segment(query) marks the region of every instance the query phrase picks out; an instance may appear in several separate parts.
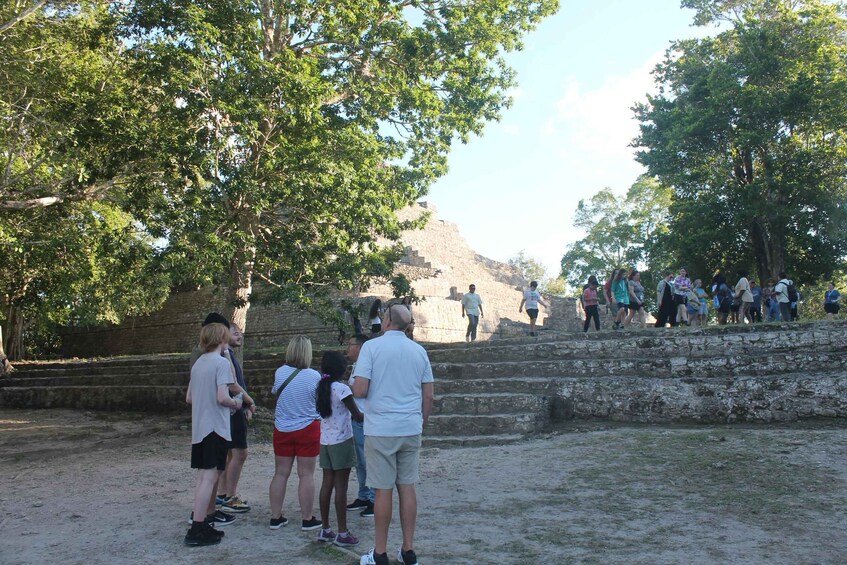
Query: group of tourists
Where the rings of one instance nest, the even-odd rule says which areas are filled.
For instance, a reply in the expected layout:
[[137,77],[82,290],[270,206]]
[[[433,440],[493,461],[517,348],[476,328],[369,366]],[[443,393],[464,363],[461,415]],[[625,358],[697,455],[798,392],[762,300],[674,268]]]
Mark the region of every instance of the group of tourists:
[[[714,274],[708,291],[700,278],[691,280],[687,269],[682,267],[675,276],[672,271],[665,271],[657,286],[655,327],[702,326],[708,323],[710,307],[715,311],[718,324],[735,324],[768,321],[791,321],[799,319],[798,306],[803,297],[785,272],[781,272],[778,279],[769,281],[763,288],[748,278],[747,270],[737,270],[732,286],[723,273]],[[602,287],[595,275],[590,276],[582,291],[581,300],[585,314],[583,331],[587,333],[593,320],[596,331],[600,329],[599,305],[602,296],[613,318],[613,329],[618,330],[635,323],[645,328],[647,324],[647,313],[644,307],[645,290],[640,281],[640,274],[637,270],[615,269]],[[824,309],[831,320],[840,310],[840,294],[831,281],[824,297]]]
[[[296,462],[298,498],[302,531],[318,530],[316,541],[349,548],[360,542],[347,525],[347,511],[358,511],[362,517],[375,517],[374,548],[360,558],[360,565],[386,565],[388,536],[394,487],[398,491],[402,538],[396,560],[406,565],[418,564],[413,546],[417,511],[416,494],[422,429],[431,413],[434,391],[432,370],[426,351],[406,334],[412,321],[411,308],[397,303],[377,312],[370,320],[373,337],[359,332],[349,339],[346,352],[326,351],[321,358],[320,372],[310,367],[313,358],[312,341],[302,334],[291,339],[286,350],[285,364],[276,371],[271,392],[276,398],[273,439],[275,470],[269,486],[270,529],[278,530],[290,522],[282,513],[287,486]],[[238,495],[238,483],[247,453],[247,423],[255,413],[255,402],[248,392],[243,373],[233,349],[244,343],[240,327],[214,312],[203,322],[199,344],[191,358],[191,377],[185,400],[192,406],[192,438],[191,467],[197,469],[193,510],[184,542],[191,547],[218,544],[225,533],[219,528],[235,522],[237,514],[252,510],[248,502]],[[320,519],[313,515],[316,462],[322,468],[322,483],[318,494]],[[347,504],[349,475],[355,466],[358,483],[357,499]],[[329,509],[334,498],[337,531],[333,528]],[[353,363],[350,378],[346,380],[348,363]]]

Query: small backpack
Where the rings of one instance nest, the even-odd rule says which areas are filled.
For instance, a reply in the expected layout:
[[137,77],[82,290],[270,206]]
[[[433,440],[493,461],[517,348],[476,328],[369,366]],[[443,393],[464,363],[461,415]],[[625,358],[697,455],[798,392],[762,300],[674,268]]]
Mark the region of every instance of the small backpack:
[[799,302],[799,294],[792,281],[787,286],[787,297],[790,302]]

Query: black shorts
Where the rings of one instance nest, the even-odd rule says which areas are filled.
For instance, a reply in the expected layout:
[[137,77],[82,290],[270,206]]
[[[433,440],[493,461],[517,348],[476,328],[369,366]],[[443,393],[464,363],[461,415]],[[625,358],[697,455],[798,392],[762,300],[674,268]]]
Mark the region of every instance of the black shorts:
[[675,295],[674,296],[674,301],[677,306],[682,305],[687,305],[687,297],[683,295],[679,295],[677,294]]
[[526,309],[526,311],[529,316],[530,319],[533,320],[537,319],[539,311],[537,308],[529,309],[530,308]]
[[628,309],[632,311],[637,311],[641,309],[642,305],[638,303],[631,303],[628,305]]
[[733,303],[730,308],[732,312],[738,312],[740,311],[741,303],[739,302],[737,303]]
[[212,432],[203,439],[201,443],[192,444],[191,457],[191,468],[198,469],[216,469],[220,471],[225,470],[227,456],[231,443],[214,432]]
[[824,311],[827,313],[832,314],[836,314],[838,313],[840,309],[840,305],[837,303],[824,303]]
[[247,449],[247,420],[245,412],[243,410],[239,410],[231,415],[231,437],[232,439],[230,447],[232,449]]

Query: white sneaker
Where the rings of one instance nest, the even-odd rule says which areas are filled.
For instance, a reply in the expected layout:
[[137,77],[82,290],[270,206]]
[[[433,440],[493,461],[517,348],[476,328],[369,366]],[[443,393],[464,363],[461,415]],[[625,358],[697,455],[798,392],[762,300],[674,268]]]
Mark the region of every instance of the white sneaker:
[[[375,548],[373,548],[366,554],[361,556],[360,561],[359,560],[360,565],[376,565],[377,563],[374,556]],[[385,563],[389,562],[386,558]]]
[[404,554],[402,546],[398,548],[397,557],[397,561],[405,565],[418,565],[417,557],[414,551],[410,550]]

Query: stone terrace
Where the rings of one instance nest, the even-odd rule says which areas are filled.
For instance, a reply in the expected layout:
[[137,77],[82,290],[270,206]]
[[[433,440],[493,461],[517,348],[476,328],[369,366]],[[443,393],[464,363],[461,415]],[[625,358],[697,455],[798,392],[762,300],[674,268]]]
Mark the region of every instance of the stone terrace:
[[[691,422],[714,423],[792,421],[811,418],[847,416],[847,322],[712,327],[705,330],[638,330],[582,335],[549,333],[541,338],[513,338],[473,344],[427,344],[436,379],[436,401],[426,436],[428,445],[475,445],[511,442],[531,433],[544,431],[557,422],[592,419],[652,423]],[[0,405],[14,407],[67,407],[85,409],[160,412],[185,411],[184,394],[188,380],[187,354],[137,358],[132,357],[47,363],[20,363],[14,376],[0,380]],[[253,393],[262,405],[273,408],[269,390],[274,370],[281,364],[281,357],[272,354],[248,355],[243,363]]]

